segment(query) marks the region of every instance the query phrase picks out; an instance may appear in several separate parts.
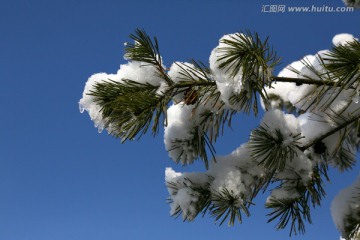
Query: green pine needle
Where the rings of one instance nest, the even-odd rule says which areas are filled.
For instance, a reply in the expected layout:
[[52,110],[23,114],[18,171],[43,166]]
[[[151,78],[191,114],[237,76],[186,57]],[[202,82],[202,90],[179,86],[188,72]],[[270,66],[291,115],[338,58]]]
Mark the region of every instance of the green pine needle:
[[158,87],[147,83],[145,84],[140,83],[129,80],[125,80],[124,82],[116,82],[110,80],[96,84],[93,91],[91,91],[90,95],[94,96],[94,103],[101,105],[101,112],[105,121],[105,128],[111,130],[110,134],[116,137],[120,137],[123,142],[127,140],[132,140],[138,136],[139,137],[146,133],[153,120],[153,126],[152,128],[153,134],[157,133],[162,117],[166,118],[166,113],[167,105],[170,100],[167,96],[160,96],[156,94]]
[[[173,142],[173,147],[168,151],[174,150],[180,148],[189,149],[189,147],[192,151],[188,157],[188,153],[184,150],[181,152],[176,160],[176,163],[181,163],[184,165],[192,164],[196,159],[201,159],[204,163],[207,170],[209,167],[209,159],[208,154],[206,150],[208,149],[215,160],[215,150],[211,142],[205,133],[200,126],[196,126],[191,130],[192,138],[187,140],[179,139],[175,139]],[[192,156],[195,155],[195,158]]]
[[274,129],[274,131],[270,130],[268,126],[264,124],[264,126],[260,126],[251,133],[250,138],[249,145],[251,154],[253,158],[258,160],[259,164],[263,166],[268,170],[272,172],[279,171],[284,171],[287,161],[291,161],[295,156],[296,158],[298,149],[297,147],[298,141],[301,137],[300,134],[293,136],[293,141],[284,145],[284,137],[282,134],[280,129]]
[[156,37],[154,37],[153,42],[144,30],[136,29],[134,34],[131,34],[130,37],[135,43],[127,43],[125,47],[125,58],[130,60],[143,62],[148,63],[155,66],[157,70],[158,75],[166,81],[169,85],[173,82],[168,75],[163,65],[162,60],[160,53],[158,42]]
[[228,190],[229,189],[225,189],[220,192],[218,192],[212,195],[212,200],[213,204],[210,208],[211,214],[215,218],[215,222],[221,219],[220,226],[229,218],[228,225],[232,227],[237,219],[242,224],[242,216],[241,212],[245,213],[246,216],[251,216],[247,206],[251,204],[247,202],[240,196],[234,195],[233,192]]
[[[344,221],[343,237],[350,240],[353,239],[358,239],[360,236],[360,232],[359,234],[360,228],[360,207],[356,207],[360,201],[360,194],[357,194],[350,200],[349,205],[350,205],[354,206],[351,212],[345,216]],[[359,191],[359,189],[356,190]]]
[[296,199],[278,199],[272,198],[266,203],[266,207],[274,210],[270,213],[266,215],[271,218],[267,222],[271,222],[277,219],[280,221],[276,224],[277,229],[283,229],[287,227],[290,222],[290,231],[289,235],[291,236],[293,232],[296,236],[297,233],[304,234],[305,232],[305,222],[311,223],[310,209],[307,202],[306,198],[303,196]]
[[279,59],[268,43],[268,37],[263,42],[257,33],[251,33],[249,30],[244,33],[237,33],[229,39],[223,39],[222,42],[228,46],[219,49],[221,55],[218,59],[220,69],[224,69],[229,72],[232,77],[236,76],[242,69],[242,75],[246,82],[248,80],[252,77],[257,75],[261,81],[260,85],[264,84],[263,80],[268,80],[269,75],[268,74],[271,69],[279,63]]
[[[185,221],[193,221],[198,214],[202,213],[202,216],[204,216],[209,208],[211,204],[211,200],[210,183],[213,179],[213,178],[209,176],[209,181],[202,184],[200,184],[190,180],[189,178],[185,178],[181,181],[177,182],[166,182],[167,187],[172,190],[173,195],[176,195],[180,188],[184,188],[185,187],[195,194],[198,200],[191,203],[194,208],[196,212],[195,216],[186,215],[183,219]],[[180,216],[184,214],[180,206],[178,206],[172,216],[176,218],[180,217]],[[174,202],[170,196],[167,200],[168,203],[171,204]]]
[[324,59],[325,63],[326,61],[325,67],[334,78],[338,79],[338,86],[342,89],[346,89],[350,87],[354,84],[357,86],[359,85],[360,73],[360,41],[352,41],[334,47],[327,55]]
[[144,30],[136,29],[134,34],[131,34],[130,37],[135,42],[133,43],[127,43],[125,47],[125,57],[129,59],[129,60],[138,61],[149,63],[154,65],[159,64],[161,64],[161,57],[158,44],[156,37],[154,39],[154,43],[151,39],[146,33]]
[[279,59],[274,51],[269,45],[267,37],[263,42],[260,38],[257,33],[252,33],[248,30],[245,34],[241,33],[236,33],[235,36],[230,36],[230,39],[223,39],[222,42],[228,46],[219,48],[220,55],[218,58],[219,68],[229,72],[231,77],[234,77],[240,73],[242,78],[242,83],[246,90],[231,99],[231,104],[240,104],[240,109],[244,109],[244,112],[249,113],[252,105],[256,116],[258,111],[257,100],[257,94],[260,94],[265,103],[267,103],[267,98],[264,94],[264,87],[271,85],[271,75],[274,67],[279,63]]

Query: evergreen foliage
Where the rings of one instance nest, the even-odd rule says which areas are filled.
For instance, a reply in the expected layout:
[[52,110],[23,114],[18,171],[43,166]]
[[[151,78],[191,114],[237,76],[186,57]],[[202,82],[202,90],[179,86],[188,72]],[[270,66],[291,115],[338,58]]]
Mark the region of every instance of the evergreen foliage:
[[[129,36],[135,43],[126,43],[125,56],[128,61],[140,62],[144,66],[152,66],[156,77],[160,79],[157,85],[135,79],[123,79],[116,81],[108,79],[95,83],[91,91],[85,94],[92,97],[93,103],[99,106],[104,125],[111,135],[121,138],[123,142],[137,138],[146,133],[150,126],[153,134],[157,134],[161,125],[171,133],[171,128],[178,126],[174,122],[186,117],[184,128],[174,138],[166,137],[167,150],[175,162],[187,165],[198,159],[203,161],[208,172],[199,174],[176,174],[169,171],[166,182],[170,195],[169,200],[173,216],[182,216],[184,221],[191,221],[199,214],[209,212],[221,226],[226,220],[230,226],[243,221],[243,215],[249,216],[253,198],[260,192],[270,189],[271,193],[265,205],[269,212],[269,222],[277,221],[276,228],[281,230],[289,226],[290,234],[305,233],[306,222],[311,223],[311,207],[319,206],[325,194],[323,183],[330,180],[327,174],[328,168],[332,166],[342,171],[349,170],[354,166],[359,143],[359,126],[360,108],[354,103],[359,96],[360,88],[360,43],[354,40],[335,46],[329,51],[301,61],[302,68],[288,67],[297,77],[273,76],[273,71],[279,62],[276,53],[269,44],[269,39],[262,40],[257,33],[246,32],[229,35],[221,39],[217,54],[218,69],[225,77],[220,81],[212,68],[193,60],[188,64],[174,63],[170,70],[165,67],[162,60],[157,39],[151,39],[144,30],[137,30]],[[251,132],[249,142],[229,155],[226,161],[215,156],[214,142],[223,132],[224,127],[231,126],[233,115],[240,113],[258,113],[259,98],[263,101],[267,113],[276,123],[263,122]],[[270,91],[281,83],[306,88],[307,93],[299,100],[291,103]],[[342,233],[347,239],[352,239],[359,231],[359,211],[345,217],[346,226]],[[312,124],[325,124],[323,130],[312,137],[305,133],[299,120],[303,116],[312,116],[315,120]],[[168,119],[170,109],[177,113],[174,106],[180,106],[178,119]],[[228,87],[236,83],[240,84],[240,91],[226,92]],[[222,81],[230,82],[221,90]],[[229,102],[223,99],[227,93]],[[358,196],[353,201],[360,203]],[[341,100],[341,107],[335,104]],[[171,69],[179,69],[175,74]],[[212,156],[212,160],[208,157],[209,152]],[[282,110],[290,112],[287,115]]]

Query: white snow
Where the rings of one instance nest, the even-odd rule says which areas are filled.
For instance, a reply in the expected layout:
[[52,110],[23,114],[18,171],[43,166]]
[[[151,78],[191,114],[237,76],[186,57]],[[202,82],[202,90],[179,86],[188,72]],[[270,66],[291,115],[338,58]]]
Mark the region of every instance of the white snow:
[[169,153],[170,158],[177,162],[179,158],[181,164],[185,165],[194,161],[197,157],[197,155],[193,148],[191,144],[187,142],[193,138],[193,134],[195,134],[194,129],[199,123],[196,121],[199,120],[194,111],[194,106],[181,103],[175,104],[169,107],[167,111],[167,126],[165,126],[164,141],[166,149]]
[[209,180],[208,175],[201,173],[185,173],[183,174],[175,172],[172,168],[167,168],[165,172],[165,178],[171,200],[170,205],[171,209],[170,211],[170,215],[174,215],[180,207],[182,213],[182,217],[184,220],[186,219],[191,221],[195,218],[198,212],[196,208],[197,201],[199,201],[200,193],[195,190],[191,187],[202,186]]
[[227,68],[220,70],[219,65],[224,61],[219,59],[223,56],[223,49],[232,47],[222,41],[225,40],[240,40],[240,36],[244,34],[238,35],[240,34],[229,34],[223,36],[219,41],[219,45],[212,50],[209,60],[210,68],[214,77],[216,81],[217,87],[221,94],[221,98],[224,102],[224,103],[235,109],[239,108],[229,103],[231,96],[238,94],[242,91],[244,87],[242,81],[242,74],[243,74],[241,69],[234,77],[231,77],[231,71]]
[[272,131],[273,131],[274,133],[275,129],[279,129],[283,135],[284,139],[290,138],[301,133],[299,123],[296,117],[292,114],[286,114],[281,111],[282,110],[275,109],[273,109],[266,112],[261,122],[261,125],[266,126]]
[[290,199],[295,199],[299,197],[300,196],[295,187],[291,186],[287,186],[285,185],[281,187],[273,189],[267,199],[266,202],[269,203],[273,200]]
[[[314,85],[303,84],[297,87],[295,83],[281,82],[276,82],[271,84],[271,87],[266,87],[265,90],[268,95],[276,95],[280,97],[283,102],[289,102],[293,105],[300,109],[306,109],[313,100],[307,96],[312,93],[315,89]],[[319,81],[319,77],[311,71],[309,69],[305,64],[311,64],[320,74],[325,73],[318,56],[322,56],[327,52],[323,50],[324,51],[320,51],[315,55],[308,55],[304,57],[298,61],[294,61],[279,72],[278,77],[293,78],[311,78]],[[264,104],[263,107],[264,110]]]
[[178,83],[185,80],[188,80],[187,74],[190,74],[190,76],[196,79],[200,77],[198,73],[194,70],[196,69],[194,65],[194,64],[186,62],[174,62],[171,66],[168,72],[168,74],[172,79],[175,83]]
[[246,191],[246,187],[243,182],[242,179],[242,175],[240,170],[233,167],[229,167],[231,168],[224,168],[218,169],[221,171],[217,171],[215,176],[214,174],[215,179],[211,185],[212,190],[219,192],[222,192],[225,188],[235,196],[240,196],[241,193],[245,193]]
[[[146,63],[134,61],[131,61],[126,64],[122,64],[116,74],[98,73],[91,76],[86,83],[83,93],[82,97],[79,102],[79,106],[80,112],[84,112],[85,109],[89,113],[91,120],[93,120],[95,125],[99,130],[100,133],[104,128],[105,122],[100,111],[101,107],[94,102],[94,97],[88,94],[95,90],[94,88],[95,84],[107,81],[112,81],[121,82],[124,80],[130,80],[135,81],[141,83],[148,83],[154,86],[159,86],[159,90],[164,88],[164,80],[157,76],[155,67]],[[158,94],[161,94],[161,91],[158,91]],[[108,129],[110,133],[112,129]]]
[[[199,77],[194,70],[195,66],[193,64],[185,62],[174,62],[171,66],[168,72],[169,77],[173,80],[173,82],[177,83],[188,80],[190,78],[183,74],[190,74],[191,77],[195,78],[195,79]],[[183,92],[179,94],[175,96],[174,96],[173,100],[177,103],[181,102],[184,98],[184,92]]]
[[317,114],[312,113],[310,112],[306,112],[298,117],[298,121],[300,125],[301,129],[301,133],[305,137],[300,140],[304,145],[306,144],[325,133],[331,129],[331,127],[322,117]]
[[181,173],[175,172],[172,168],[168,167],[167,169],[166,167],[165,174],[165,180],[166,182],[170,182],[177,178],[178,177],[179,177],[183,174]]
[[[279,130],[283,138],[282,146],[286,147],[290,145],[294,145],[301,142],[298,139],[299,135],[303,134],[299,120],[292,114],[286,114],[277,109],[273,109],[266,112],[262,120],[261,125],[267,128],[273,135],[276,139],[275,130]],[[304,183],[305,184],[311,179],[313,163],[305,156],[305,154],[295,147],[291,147],[296,151],[296,154],[292,160],[290,158],[286,162],[286,166],[283,172],[278,172],[277,177],[284,179],[288,178],[294,175],[295,171],[298,176],[300,176]]]
[[85,109],[89,114],[91,119],[94,123],[95,127],[97,127],[100,133],[104,128],[104,121],[102,117],[101,111],[101,107],[94,102],[94,97],[90,95],[89,95],[94,89],[94,84],[102,82],[107,81],[110,79],[114,81],[121,81],[121,78],[120,78],[115,74],[98,73],[91,76],[86,83],[83,94],[82,99],[80,99],[79,104],[80,112],[83,113]]
[[350,186],[340,191],[334,199],[331,205],[331,214],[334,222],[337,228],[341,231],[344,237],[344,230],[347,225],[347,221],[346,219],[350,216],[356,218],[360,222],[359,214],[360,210],[360,177],[358,177],[356,181]]
[[338,34],[333,37],[332,42],[335,46],[342,45],[347,44],[345,43],[351,42],[355,40],[358,41],[358,38],[356,38],[351,34],[345,33],[341,33],[343,34]]
[[[318,95],[318,91],[313,85],[305,84],[298,86],[294,83],[275,82],[264,89],[268,95],[277,95],[280,99],[272,102],[273,109],[268,110],[261,121],[260,125],[267,128],[275,137],[275,131],[279,130],[283,138],[282,146],[295,148],[295,155],[293,159],[288,159],[284,170],[275,172],[274,179],[277,183],[281,182],[280,186],[272,190],[267,200],[287,198],[295,199],[299,196],[293,181],[287,181],[295,176],[300,177],[303,184],[307,185],[312,178],[314,164],[322,160],[316,159],[314,152],[310,149],[303,152],[295,146],[296,143],[300,147],[305,145],[337,126],[332,119],[337,113],[347,117],[359,110],[358,102],[360,89],[343,91],[331,103],[328,110],[323,111],[319,108],[333,95],[329,94],[325,95],[318,105],[310,107],[313,101]],[[248,143],[245,143],[226,156],[216,156],[216,161],[211,161],[209,170],[203,173],[179,173],[170,168],[165,170],[165,179],[172,202],[170,214],[174,214],[181,208],[183,219],[191,220],[198,214],[197,203],[200,197],[200,193],[196,191],[196,187],[208,187],[211,194],[217,194],[227,190],[237,199],[239,204],[250,197],[254,188],[269,171],[259,164],[262,159],[255,159],[251,156]],[[228,34],[221,38],[217,47],[212,50],[209,61],[212,76],[220,93],[220,98],[225,103],[225,107],[213,107],[211,103],[201,104],[195,108],[195,105],[188,105],[184,103],[184,92],[173,97],[173,104],[167,109],[167,124],[164,131],[164,143],[171,159],[184,165],[189,164],[198,158],[197,153],[190,142],[196,134],[205,134],[201,131],[217,132],[209,124],[199,131],[203,112],[208,111],[215,113],[228,109],[239,110],[239,106],[230,103],[230,98],[241,93],[249,87],[244,82],[242,69],[232,77],[230,69],[220,69],[221,59],[224,53],[224,48],[232,48],[223,40],[239,40],[242,35],[236,34]],[[82,97],[79,103],[80,112],[87,111],[99,131],[103,130],[105,121],[102,117],[100,106],[94,103],[94,97],[88,94],[94,90],[94,84],[110,80],[120,82],[127,79],[142,83],[148,83],[159,88],[156,94],[163,95],[168,87],[166,82],[158,76],[154,66],[143,62],[130,61],[126,64],[122,64],[116,74],[99,73],[91,76],[86,83]],[[300,60],[292,62],[278,74],[279,77],[296,78],[310,78],[321,82],[321,75],[325,73],[322,63],[319,59],[327,54],[329,50],[323,50],[311,55],[307,55]],[[331,210],[335,224],[342,232],[346,224],[345,217],[360,211],[360,203],[353,200],[355,196],[360,196],[360,176],[353,185],[341,191],[332,203]],[[196,79],[200,77],[194,69],[195,65],[185,62],[174,62],[168,72],[169,77],[176,83],[190,79],[183,74],[190,74],[190,77]],[[330,154],[335,151],[341,138],[341,134],[335,133],[322,140]],[[352,35],[344,33],[334,36],[332,42],[335,46],[344,45],[351,41],[359,40]],[[292,104],[297,110],[297,114],[287,114],[276,108],[280,101]],[[313,66],[318,74],[314,74],[306,65],[306,63]],[[348,149],[355,152],[355,148]],[[299,140],[296,136],[302,136]]]

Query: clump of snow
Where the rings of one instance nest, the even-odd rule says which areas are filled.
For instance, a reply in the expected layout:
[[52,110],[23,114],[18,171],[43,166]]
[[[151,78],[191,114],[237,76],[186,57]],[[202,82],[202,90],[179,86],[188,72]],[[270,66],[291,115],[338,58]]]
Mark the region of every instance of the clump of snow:
[[143,83],[148,83],[154,86],[160,86],[160,85],[164,80],[158,76],[157,75],[155,66],[151,65],[147,63],[135,61],[131,61],[126,64],[124,64],[120,65],[120,69],[118,70],[117,75],[122,79],[128,79],[136,82]]
[[[271,87],[266,87],[265,90],[269,96],[274,95],[279,96],[283,102],[290,102],[294,106],[299,109],[306,109],[312,102],[314,100],[312,94],[316,88],[315,86],[308,84],[303,84],[298,86],[294,83],[282,82],[276,82],[271,84]],[[277,77],[292,78],[310,78],[316,80],[320,80],[319,75],[324,74],[325,70],[319,58],[328,52],[324,50],[319,52],[315,55],[308,55],[301,59],[290,64],[280,71]],[[312,65],[317,74],[310,70],[307,65]]]
[[182,173],[175,172],[172,168],[168,167],[167,169],[166,167],[165,174],[165,181],[167,182],[171,182],[178,177],[182,176]]
[[190,74],[191,77],[196,79],[200,77],[199,76],[197,72],[194,70],[196,69],[194,65],[194,64],[186,62],[174,62],[171,66],[168,72],[168,75],[172,78],[173,82],[177,83],[181,82],[185,80],[189,80],[189,76],[188,78],[187,74]]
[[194,127],[198,126],[199,122],[198,116],[194,116],[195,112],[193,105],[187,105],[183,103],[178,103],[180,104],[175,104],[169,107],[167,111],[167,125],[165,128],[164,139],[165,147],[169,154],[170,158],[177,162],[178,161],[184,165],[192,162],[198,157],[197,153],[190,142],[196,132],[194,132]]
[[281,187],[273,189],[268,197],[266,201],[266,203],[270,203],[274,200],[289,199],[295,199],[299,197],[300,197],[300,195],[298,191],[296,190],[296,186],[293,186],[293,184],[288,182],[287,182],[281,186]]
[[[265,90],[269,96],[274,95],[278,96],[284,103],[289,102],[298,109],[306,110],[310,107],[316,107],[312,104],[316,101],[319,101],[317,88],[311,84],[303,84],[298,86],[294,83],[279,82],[271,83],[271,87],[266,87]],[[321,79],[327,77],[326,70],[323,65],[326,61],[324,59],[329,57],[329,50],[322,50],[313,55],[308,55],[297,61],[290,64],[279,73],[277,77],[298,78],[307,78],[321,81]],[[343,33],[335,36],[332,41],[335,46],[342,45],[352,41],[356,41],[359,40],[350,34]],[[317,105],[320,106],[328,101],[330,97],[336,96],[336,93],[328,93],[327,96],[323,97]],[[345,99],[338,96],[338,100],[333,102],[344,106],[344,101]],[[357,102],[359,98],[358,95],[352,95],[353,101]],[[279,106],[276,102],[272,106]],[[337,106],[333,106],[331,106],[332,109]],[[311,69],[307,67],[311,65]],[[278,101],[275,97],[274,101]],[[264,104],[261,105],[265,108]]]
[[265,170],[251,157],[248,146],[247,144],[243,144],[230,154],[223,156],[216,156],[216,162],[213,163],[207,173],[208,175],[212,176],[213,180],[210,190],[215,194],[220,193],[226,190],[231,193],[233,197],[237,198],[237,203],[242,204],[244,199],[247,200],[251,200],[246,198],[250,197],[254,188],[260,182],[258,182],[265,174]]
[[180,209],[182,213],[182,219],[190,221],[194,219],[198,213],[200,209],[197,209],[197,203],[200,197],[201,197],[201,193],[197,191],[197,187],[205,187],[207,182],[209,181],[209,177],[205,174],[201,173],[185,173],[183,174],[175,172],[172,168],[167,168],[165,172],[165,177],[166,183],[170,196],[170,208],[171,206],[170,214],[175,215]]
[[288,174],[285,178],[285,176],[281,179],[286,179],[290,177],[295,175],[300,176],[301,179],[305,187],[311,180],[313,176],[313,168],[315,163],[308,158],[305,154],[305,153],[299,150],[297,150],[294,159],[290,160],[287,164],[287,170],[284,175]]
[[[164,80],[156,74],[156,68],[152,65],[146,63],[135,61],[131,61],[126,64],[122,64],[116,74],[98,73],[91,76],[88,80],[85,86],[82,97],[79,102],[80,112],[84,112],[85,109],[89,114],[91,119],[100,132],[104,129],[105,121],[102,116],[101,108],[95,101],[94,103],[95,98],[89,94],[96,89],[93,87],[98,83],[100,83],[108,81],[123,82],[123,80],[130,80],[145,84],[148,83],[154,86],[159,86],[159,90],[164,87]],[[158,94],[161,94],[161,91],[158,91]],[[109,132],[112,131],[108,128]]]
[[164,137],[165,148],[168,152],[171,159],[184,165],[190,164],[199,157],[197,149],[195,149],[193,145],[199,143],[198,139],[203,137],[206,133],[214,140],[218,134],[218,128],[214,122],[212,122],[211,117],[207,119],[203,116],[208,114],[213,115],[221,114],[224,108],[220,106],[214,106],[213,101],[209,100],[206,103],[202,102],[196,105],[188,105],[183,102],[175,103],[167,109],[167,125],[165,126]]
[[[349,100],[349,96],[349,92],[344,91],[339,94],[335,92],[329,92],[327,93],[319,99],[319,91],[316,86],[309,84],[302,84],[297,86],[295,83],[290,83],[277,82],[272,83],[271,87],[265,88],[265,90],[269,96],[274,95],[278,96],[283,102],[289,102],[298,109],[305,110],[312,109],[318,106],[320,107],[327,103],[331,97],[337,97],[336,101],[332,102],[329,108],[334,109],[344,108]],[[308,55],[304,57],[299,61],[295,61],[289,65],[278,74],[278,77],[299,78],[305,78],[322,81],[322,79],[327,79],[327,71],[323,66],[326,61],[325,59],[329,59],[329,50],[322,50],[313,55]],[[335,35],[332,41],[335,46],[347,44],[349,42],[359,40],[352,35],[345,33]],[[359,95],[352,92],[352,99],[355,103],[359,101]],[[276,102],[272,106],[279,106]],[[275,97],[274,101],[278,101]],[[262,104],[263,108],[266,107]],[[313,103],[317,102],[316,105]]]
[[194,191],[193,191],[189,188],[182,188],[177,191],[177,194],[172,197],[172,199],[175,204],[172,204],[171,211],[171,215],[174,215],[176,212],[178,207],[180,207],[182,211],[182,213],[183,219],[187,219],[191,220],[195,218],[197,211],[195,207],[192,203],[193,203],[197,202],[200,194]]
[[264,116],[261,123],[262,126],[266,126],[273,134],[275,134],[275,130],[279,130],[282,134],[284,140],[284,144],[286,143],[290,143],[295,139],[293,138],[301,133],[301,132],[299,123],[296,117],[292,114],[286,114],[284,113],[280,110],[276,109],[272,109],[272,110],[267,111]]
[[91,119],[94,123],[95,127],[97,127],[100,133],[104,128],[105,122],[102,116],[101,109],[99,105],[94,102],[94,97],[90,95],[91,91],[95,90],[94,87],[96,83],[100,83],[106,81],[110,79],[114,81],[121,81],[121,79],[115,74],[98,73],[91,76],[86,83],[83,93],[83,95],[79,102],[79,104],[80,112],[83,113],[85,109],[89,114]]
[[358,38],[356,38],[351,34],[345,33],[341,33],[343,34],[338,34],[333,37],[332,41],[333,45],[337,46],[340,45],[344,45],[355,40],[356,41],[358,41]]
[[331,205],[331,214],[334,222],[336,226],[340,231],[342,233],[343,237],[347,237],[344,229],[348,226],[349,222],[349,218],[352,218],[360,223],[360,178],[359,176],[356,181],[350,186],[340,191],[334,199]]
[[304,145],[308,143],[322,135],[331,130],[331,126],[324,120],[322,116],[314,113],[308,112],[306,112],[298,117],[298,121],[300,125],[301,130],[303,137],[300,141]]
[[[220,169],[227,168],[234,168],[239,169],[243,172],[245,172],[257,178],[264,176],[265,173],[263,168],[260,166],[258,164],[251,156],[247,142],[239,147],[229,154],[224,156],[217,156],[215,161],[210,167],[208,173],[213,176],[220,175],[222,174],[217,174],[223,170]],[[243,175],[244,180],[249,186],[251,181],[247,181]]]
[[289,146],[295,153],[292,159],[287,159],[285,169],[281,172],[277,172],[277,177],[281,179],[285,179],[290,178],[295,173],[300,176],[305,185],[311,178],[312,174],[313,163],[305,155],[305,154],[296,147],[300,142],[299,140],[302,136],[302,131],[300,123],[296,117],[292,114],[284,114],[281,110],[275,109],[267,111],[263,118],[261,124],[264,127],[273,135],[274,139],[278,139],[277,138],[275,131],[280,131],[282,138],[282,146],[285,148]]
[[[340,93],[334,90],[330,93],[325,94],[323,99],[318,102],[318,106],[323,106],[328,106],[327,109],[323,110],[319,107],[319,109],[316,108],[315,111],[302,113],[298,118],[301,128],[302,133],[304,137],[301,141],[304,144],[308,143],[313,140],[325,133],[336,127],[340,124],[345,121],[340,118],[339,115],[344,116],[345,120],[346,119],[355,114],[358,110],[358,106],[353,100],[353,90],[342,90]],[[335,149],[338,142],[342,135],[338,133],[327,137],[324,142],[328,142],[328,150],[332,150]]]
[[221,69],[219,66],[225,60],[221,60],[221,56],[222,58],[224,53],[224,49],[232,47],[224,42],[224,40],[241,41],[240,36],[245,36],[242,34],[229,34],[223,36],[219,41],[219,45],[212,50],[209,60],[210,68],[211,70],[217,85],[217,87],[221,94],[221,98],[224,102],[226,104],[231,107],[236,109],[238,107],[230,104],[230,99],[233,95],[237,95],[243,90],[244,86],[243,87],[242,77],[243,73],[241,69],[236,75],[232,77],[231,74],[232,70],[228,68]]
[[171,202],[171,216],[180,208],[184,219],[191,220],[199,212],[196,208],[196,204],[200,196],[196,189],[200,187],[209,191],[214,195],[222,194],[226,190],[237,200],[233,203],[239,205],[243,204],[243,200],[250,200],[253,189],[259,184],[259,179],[265,175],[264,169],[260,166],[251,158],[247,144],[243,144],[229,155],[216,157],[216,162],[213,162],[209,170],[205,173],[177,173],[170,168],[166,168],[165,178],[167,183],[167,187],[170,194]]
[[225,189],[227,190],[235,196],[240,197],[241,193],[245,193],[246,191],[246,187],[242,179],[242,174],[240,170],[235,168],[222,168],[221,171],[218,171],[215,176],[215,180],[212,182],[211,186],[212,190],[217,192],[221,192]]

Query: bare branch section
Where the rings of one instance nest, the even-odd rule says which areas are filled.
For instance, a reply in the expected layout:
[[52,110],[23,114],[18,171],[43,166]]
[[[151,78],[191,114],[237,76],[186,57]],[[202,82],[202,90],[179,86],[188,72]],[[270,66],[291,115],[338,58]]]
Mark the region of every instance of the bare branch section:
[[335,133],[340,131],[346,128],[351,124],[360,119],[360,115],[356,115],[351,118],[338,126],[332,129],[320,136],[313,140],[307,144],[301,147],[300,146],[300,150],[304,151],[309,148],[315,145],[316,143],[321,142],[321,141]]
[[280,82],[294,83],[297,85],[307,84],[311,85],[322,86],[336,87],[337,85],[337,83],[332,81],[321,81],[312,79],[302,78],[297,78],[279,77],[273,76],[271,79],[273,83]]

